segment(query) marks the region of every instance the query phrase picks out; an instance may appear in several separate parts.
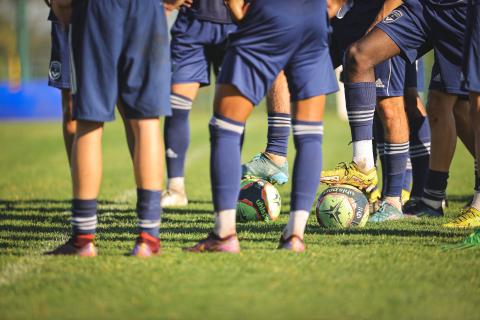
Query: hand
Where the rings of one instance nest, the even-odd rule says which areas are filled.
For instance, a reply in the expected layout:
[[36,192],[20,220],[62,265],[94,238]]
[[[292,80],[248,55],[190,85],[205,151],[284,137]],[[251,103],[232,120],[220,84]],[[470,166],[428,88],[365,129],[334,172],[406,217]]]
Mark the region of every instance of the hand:
[[230,10],[233,18],[236,22],[240,22],[245,16],[249,8],[250,4],[251,3],[246,4],[244,0],[225,0],[226,5]]
[[337,13],[347,0],[327,0],[327,6],[329,20],[336,16]]
[[189,7],[193,4],[193,0],[164,0],[163,3],[164,3],[164,7],[166,14],[168,14],[172,12],[174,10],[178,9],[182,6]]
[[64,27],[65,28],[69,25],[71,17],[72,11],[72,0],[50,0],[51,7],[55,15],[59,21]]
[[377,15],[374,21],[366,33],[368,34],[375,26],[386,18],[394,9],[403,4],[403,0],[386,0],[382,8],[378,14]]

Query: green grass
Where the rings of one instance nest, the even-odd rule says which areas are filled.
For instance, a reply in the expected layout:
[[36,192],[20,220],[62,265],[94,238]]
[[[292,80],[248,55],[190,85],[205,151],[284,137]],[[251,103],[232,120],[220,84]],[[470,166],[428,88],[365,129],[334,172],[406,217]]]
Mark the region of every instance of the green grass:
[[[164,255],[148,260],[139,260],[127,256],[133,245],[136,220],[134,209],[134,180],[120,121],[106,126],[104,141],[104,170],[99,217],[98,244],[100,256],[95,259],[81,259],[73,257],[44,257],[42,252],[59,244],[68,238],[70,181],[61,136],[59,123],[1,123],[0,129],[0,319],[121,319],[130,318],[153,319],[229,319],[330,319],[334,318],[379,319],[477,319],[480,309],[480,250],[444,252],[440,249],[443,244],[461,241],[470,231],[447,230],[440,225],[455,216],[471,195],[473,183],[473,161],[460,144],[452,167],[448,190],[450,205],[446,219],[392,222],[353,230],[325,230],[320,228],[312,215],[306,233],[307,253],[298,255],[274,250],[280,233],[287,219],[289,186],[280,188],[284,203],[281,219],[271,224],[251,223],[238,225],[243,253],[236,256],[217,254],[196,255],[183,253],[180,249],[202,238],[210,229],[213,221],[208,169],[209,153],[207,129],[208,112],[196,110],[192,115],[192,141],[187,168],[187,185],[191,204],[186,208],[165,211],[161,230],[164,249]],[[329,112],[326,117],[324,166],[330,167],[340,160],[349,160],[348,127]],[[264,147],[266,135],[264,109],[259,108],[248,125],[244,161]]]

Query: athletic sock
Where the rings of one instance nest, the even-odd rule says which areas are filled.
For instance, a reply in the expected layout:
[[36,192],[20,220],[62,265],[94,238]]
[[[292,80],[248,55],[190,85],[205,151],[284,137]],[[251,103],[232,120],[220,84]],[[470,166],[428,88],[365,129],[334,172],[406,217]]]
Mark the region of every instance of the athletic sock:
[[410,158],[407,159],[405,174],[404,172],[403,182],[403,186],[402,189],[408,191],[412,190],[411,189],[412,178],[412,166]]
[[189,113],[192,106],[192,101],[185,97],[172,93],[170,97],[172,109],[172,115],[165,118],[164,130],[166,154],[167,173],[169,179],[179,177],[184,177],[185,159],[190,140]]
[[433,208],[438,209],[442,206],[442,202],[445,198],[448,178],[448,172],[442,172],[429,169],[426,184],[423,192],[422,201]]
[[[315,198],[319,183],[322,165],[322,151],[323,129],[323,122],[312,122],[293,120],[293,130],[294,142],[296,150],[296,155],[294,163],[292,188],[291,197],[291,213],[302,211],[307,213],[307,219]],[[296,226],[297,222],[306,223],[306,219],[297,219],[293,215],[290,230],[304,230],[305,226]],[[303,232],[295,235],[303,237]]]
[[374,82],[366,82],[362,83],[345,83],[345,89],[346,103],[353,144],[353,160],[363,172],[374,168],[373,149],[372,143],[373,135],[373,122],[376,103],[376,87]]
[[385,187],[385,197],[392,197],[400,199],[402,191],[403,185],[403,180],[406,168],[406,164],[408,159],[409,153],[409,142],[401,143],[393,143],[385,142],[384,146],[386,170],[385,171],[387,179],[387,183]]
[[74,238],[82,237],[86,237],[93,240],[94,236],[96,232],[97,220],[97,199],[89,200],[72,199],[72,215],[71,219],[72,231]]
[[283,238],[286,239],[293,235],[297,235],[303,239],[303,237],[306,225],[307,224],[310,212],[303,210],[299,210],[297,211],[291,211],[289,217],[288,223],[283,232]]
[[241,169],[240,144],[242,134],[244,130],[244,123],[238,122],[216,114],[212,118],[209,124],[210,132],[211,154],[210,165],[211,185],[213,198],[214,210],[220,214],[224,211],[236,209],[237,202],[240,189]]
[[411,191],[411,197],[418,198],[422,196],[426,181],[429,166],[431,138],[429,125],[427,117],[421,117],[413,119],[409,122],[410,130],[410,158],[412,166],[412,175],[413,181]]
[[476,191],[474,195],[473,199],[470,205],[470,206],[476,208],[474,209],[480,210],[480,191]]
[[185,192],[185,181],[184,177],[174,177],[176,178],[172,178],[168,179],[167,189],[183,193]]
[[290,133],[291,121],[290,114],[284,113],[268,113],[268,134],[267,136],[268,140],[267,145],[266,152],[277,155],[285,157],[287,156],[288,144]]
[[224,238],[233,234],[236,233],[236,209],[231,209],[229,210],[223,210],[219,212],[215,212],[215,220],[214,233],[221,238]]
[[161,191],[149,190],[141,189],[137,189],[137,207],[136,205],[138,220],[138,227],[140,233],[144,232],[154,237],[158,238],[159,234],[159,229],[162,209],[160,204],[161,200]]

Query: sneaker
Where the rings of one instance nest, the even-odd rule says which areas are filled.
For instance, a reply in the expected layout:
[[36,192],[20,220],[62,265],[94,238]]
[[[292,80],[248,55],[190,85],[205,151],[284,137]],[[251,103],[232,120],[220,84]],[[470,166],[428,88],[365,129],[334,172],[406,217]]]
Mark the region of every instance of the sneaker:
[[93,257],[97,256],[97,250],[93,242],[94,235],[82,235],[80,236],[72,236],[66,243],[61,245],[55,249],[44,254],[48,255],[75,255],[83,257]]
[[453,249],[457,250],[462,249],[469,249],[480,248],[480,228],[473,233],[467,237],[464,241],[458,244],[449,245],[443,246],[443,250],[448,250]]
[[460,215],[451,222],[443,225],[445,226],[443,227],[454,228],[469,228],[480,227],[480,211],[473,207],[469,207],[466,209],[461,209],[460,213],[462,213]]
[[292,235],[286,239],[284,239],[283,234],[280,239],[278,249],[288,250],[294,252],[304,252],[306,249],[303,239],[296,235]]
[[413,211],[412,210],[416,207],[418,202],[421,201],[421,198],[415,197],[410,197],[403,205],[403,210],[404,214],[410,214],[408,213]]
[[322,171],[321,182],[328,185],[345,184],[353,186],[365,191],[369,192],[375,188],[378,183],[378,179],[377,175],[376,168],[372,168],[369,172],[363,173],[359,170],[357,164],[353,161],[349,163],[341,163],[335,168],[331,170]]
[[408,211],[404,211],[404,214],[411,216],[419,217],[425,217],[429,218],[442,217],[444,216],[443,209],[442,207],[436,209],[426,204],[421,200],[419,200],[415,202],[415,204],[408,208]]
[[399,220],[404,218],[404,215],[402,211],[395,207],[395,206],[384,200],[380,202],[380,206],[378,210],[369,218],[368,222],[375,223],[388,221]]
[[161,244],[159,238],[153,236],[145,232],[141,232],[136,241],[134,248],[132,252],[132,256],[140,257],[144,258],[153,256],[157,255],[161,253]]
[[288,182],[289,178],[288,161],[287,161],[281,166],[276,165],[273,161],[271,161],[264,153],[260,153],[256,155],[251,160],[242,166],[242,177],[247,178],[251,176],[254,177],[261,178],[268,181],[273,184],[277,184],[282,185]]
[[187,206],[188,204],[188,199],[186,193],[173,190],[168,190],[162,193],[161,206],[164,207],[174,207]]
[[240,253],[240,246],[238,238],[236,234],[231,235],[223,238],[221,238],[212,232],[208,234],[206,239],[200,241],[195,245],[191,247],[186,248],[185,247],[183,251],[200,253],[201,252],[217,252],[236,253]]

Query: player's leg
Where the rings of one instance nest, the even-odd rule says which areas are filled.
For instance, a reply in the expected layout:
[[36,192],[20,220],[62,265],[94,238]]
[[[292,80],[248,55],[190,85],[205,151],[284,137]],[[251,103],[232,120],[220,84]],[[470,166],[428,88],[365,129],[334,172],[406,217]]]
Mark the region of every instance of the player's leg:
[[134,158],[135,138],[134,134],[133,129],[126,116],[124,103],[119,99],[118,98],[117,104],[117,108],[120,115],[122,119],[122,121],[124,125],[124,129],[127,142],[127,144],[132,163]]
[[70,89],[61,89],[62,117],[62,124],[64,143],[68,159],[71,165],[71,156],[73,145],[77,124],[77,123],[73,118],[73,101]]
[[265,179],[273,183],[284,184],[288,181],[289,175],[288,171],[287,152],[291,126],[290,105],[290,95],[288,89],[288,84],[285,76],[283,70],[277,77],[267,95],[268,123],[267,145],[264,153],[257,154],[252,160],[242,166],[242,176],[253,176]]

